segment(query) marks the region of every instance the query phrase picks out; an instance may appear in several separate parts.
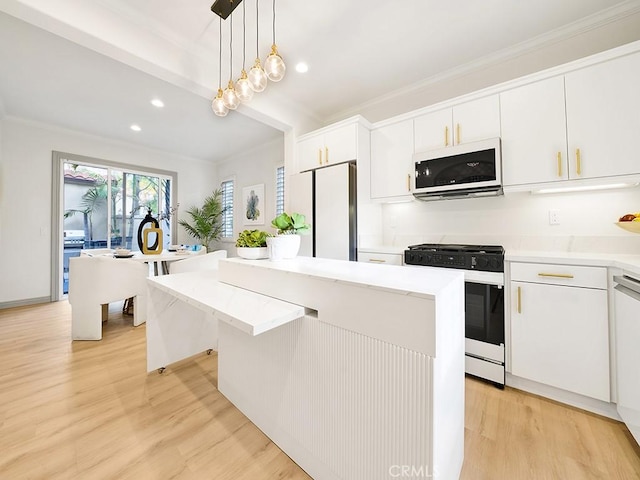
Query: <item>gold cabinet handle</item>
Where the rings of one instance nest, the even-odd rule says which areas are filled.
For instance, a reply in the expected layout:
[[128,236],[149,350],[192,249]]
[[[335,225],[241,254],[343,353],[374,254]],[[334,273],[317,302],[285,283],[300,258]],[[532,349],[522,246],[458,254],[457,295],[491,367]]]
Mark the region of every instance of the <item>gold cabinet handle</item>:
[[521,288],[519,285],[517,288],[517,312],[518,314],[522,313],[522,309]]
[[449,146],[449,131],[448,126],[445,126],[444,137],[445,138],[444,143],[445,146]]
[[576,150],[576,171],[577,175],[581,175],[581,152],[579,148],[577,149]]
[[327,146],[325,146],[325,164],[328,164],[329,162],[329,150]]
[[562,177],[562,156],[560,150],[557,154],[557,163],[558,173],[558,177]]
[[318,148],[318,161],[319,165],[322,165],[322,152],[321,148]]
[[574,278],[574,275],[570,274],[550,273],[538,273],[538,276],[543,277],[563,278],[572,279]]
[[411,190],[411,174],[407,174],[407,191],[410,192]]
[[386,260],[382,259],[378,259],[372,258],[367,261],[374,263],[386,263]]
[[460,144],[461,142],[461,132],[460,125],[459,122],[456,126],[456,144]]

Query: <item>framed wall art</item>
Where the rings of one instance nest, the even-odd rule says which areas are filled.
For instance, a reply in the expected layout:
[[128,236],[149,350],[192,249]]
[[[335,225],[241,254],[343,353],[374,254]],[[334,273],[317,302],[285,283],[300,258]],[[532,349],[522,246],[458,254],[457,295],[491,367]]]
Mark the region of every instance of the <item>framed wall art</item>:
[[264,193],[264,184],[258,184],[242,188],[243,222],[244,225],[264,225],[264,208],[265,204]]

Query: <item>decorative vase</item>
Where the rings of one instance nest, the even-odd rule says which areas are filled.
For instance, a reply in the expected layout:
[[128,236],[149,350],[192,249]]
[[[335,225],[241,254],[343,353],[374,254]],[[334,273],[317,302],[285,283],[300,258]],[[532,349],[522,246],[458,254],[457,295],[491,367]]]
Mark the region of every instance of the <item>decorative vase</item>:
[[267,242],[268,256],[270,260],[275,261],[285,259],[292,259],[297,256],[300,246],[300,236],[296,234],[285,234],[267,238]]
[[236,247],[238,256],[245,259],[255,260],[258,259],[264,259],[268,258],[268,247]]
[[161,233],[155,232],[159,234],[152,245],[148,245],[144,242],[145,238],[143,236],[146,224],[150,223],[152,228],[158,229],[160,228],[158,220],[153,217],[152,217],[150,208],[147,213],[143,220],[138,227],[137,238],[139,249],[142,253],[146,247],[150,250],[154,251],[158,249],[159,240],[161,240]]

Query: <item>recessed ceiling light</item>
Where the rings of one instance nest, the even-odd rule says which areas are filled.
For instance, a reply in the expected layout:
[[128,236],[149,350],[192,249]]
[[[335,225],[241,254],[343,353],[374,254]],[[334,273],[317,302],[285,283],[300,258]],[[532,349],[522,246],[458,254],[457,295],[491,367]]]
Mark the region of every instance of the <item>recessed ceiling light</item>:
[[151,101],[151,103],[152,105],[158,108],[160,108],[164,107],[164,102],[161,100],[156,98]]
[[141,131],[141,127],[140,126],[136,124],[132,124],[130,127],[130,129],[134,131],[139,132]]
[[309,69],[308,65],[307,64],[303,62],[299,62],[295,67],[295,70],[300,73],[306,73]]

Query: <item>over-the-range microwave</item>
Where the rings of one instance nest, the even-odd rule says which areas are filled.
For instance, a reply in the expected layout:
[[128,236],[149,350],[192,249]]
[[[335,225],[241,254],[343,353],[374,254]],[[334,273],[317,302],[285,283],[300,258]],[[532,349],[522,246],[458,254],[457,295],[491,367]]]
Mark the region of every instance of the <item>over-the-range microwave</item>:
[[414,154],[415,172],[412,192],[415,197],[424,200],[436,200],[453,198],[498,195],[503,194],[502,183],[502,170],[500,137],[448,147]]

